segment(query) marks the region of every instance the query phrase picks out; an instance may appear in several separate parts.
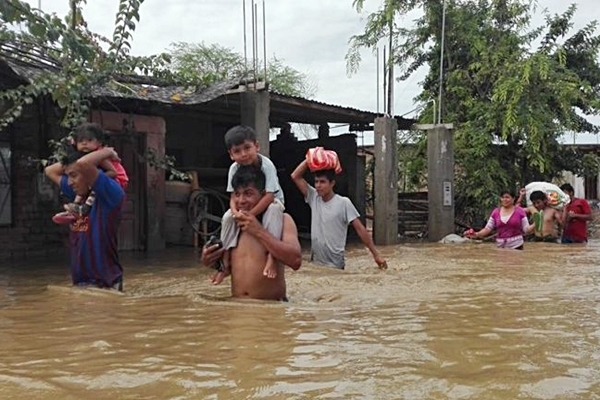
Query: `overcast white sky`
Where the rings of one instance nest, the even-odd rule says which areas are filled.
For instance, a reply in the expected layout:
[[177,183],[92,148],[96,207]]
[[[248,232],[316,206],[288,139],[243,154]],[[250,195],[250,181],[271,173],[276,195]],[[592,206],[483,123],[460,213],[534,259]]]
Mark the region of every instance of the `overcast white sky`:
[[[352,0],[266,0],[267,56],[275,55],[287,64],[308,75],[317,85],[316,100],[339,105],[373,111],[377,110],[376,81],[376,57],[369,52],[364,52],[363,62],[358,73],[348,77],[344,57],[348,48],[348,41],[351,35],[363,32],[366,15],[380,6],[383,0],[367,0],[364,13],[358,14],[352,7]],[[162,52],[173,42],[183,41],[188,42],[218,43],[243,53],[243,35],[242,0],[145,0],[141,7],[141,20],[134,34],[132,53],[140,55],[147,55]],[[107,36],[111,35],[119,0],[88,0],[83,13],[91,30]],[[600,20],[600,2],[596,0],[538,0],[539,9],[547,8],[551,13],[561,13],[573,2],[578,4],[578,11],[575,18],[576,25],[581,26],[594,19]],[[413,99],[420,91],[419,84],[425,72],[421,71],[407,81],[395,84],[394,113],[399,116],[416,108]],[[42,10],[65,15],[68,9],[69,0],[41,0]],[[259,16],[262,20],[262,0],[258,0]],[[536,27],[542,20],[540,14],[533,20]],[[246,0],[249,21],[249,8],[252,0]],[[27,0],[36,7],[39,0]],[[412,17],[405,17],[404,21],[410,25]],[[260,35],[262,56],[262,29]],[[409,112],[408,117],[415,115]]]

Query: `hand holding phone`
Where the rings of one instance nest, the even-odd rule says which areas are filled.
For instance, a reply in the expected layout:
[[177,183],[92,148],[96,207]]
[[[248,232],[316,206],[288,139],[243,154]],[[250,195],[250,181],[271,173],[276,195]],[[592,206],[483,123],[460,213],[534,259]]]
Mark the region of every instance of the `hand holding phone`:
[[[222,255],[219,255],[217,259],[212,259],[211,255],[216,252],[223,247],[222,241],[217,237],[213,235],[206,242],[202,253],[203,263],[206,265],[212,265],[216,270],[220,272],[224,272],[224,267],[221,259]],[[209,250],[212,246],[217,245],[217,247]]]
[[223,247],[222,241],[216,236],[212,235],[214,236],[210,236],[210,237],[205,244],[205,248],[212,246],[216,244],[217,244],[219,249]]

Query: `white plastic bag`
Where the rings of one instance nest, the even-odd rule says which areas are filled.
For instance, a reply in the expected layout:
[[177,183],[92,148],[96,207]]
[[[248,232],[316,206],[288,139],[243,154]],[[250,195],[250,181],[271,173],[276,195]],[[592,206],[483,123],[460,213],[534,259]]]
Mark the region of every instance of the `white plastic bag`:
[[531,193],[535,191],[541,191],[545,193],[547,197],[548,201],[548,205],[556,209],[561,209],[570,202],[569,196],[560,189],[557,185],[547,182],[532,182],[525,186],[526,192],[526,202],[528,207],[532,205],[530,198]]

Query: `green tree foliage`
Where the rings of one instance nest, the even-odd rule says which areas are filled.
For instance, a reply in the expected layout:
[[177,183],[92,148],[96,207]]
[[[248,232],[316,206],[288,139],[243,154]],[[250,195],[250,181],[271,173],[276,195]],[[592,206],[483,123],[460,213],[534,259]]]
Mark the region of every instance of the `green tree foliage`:
[[[217,45],[178,43],[172,46],[173,61],[168,53],[139,58],[130,54],[133,33],[140,19],[139,10],[144,0],[120,0],[115,18],[115,24],[112,37],[107,38],[90,31],[84,18],[82,9],[87,0],[70,0],[70,13],[62,18],[54,14],[47,14],[20,0],[2,0],[0,4],[0,48],[2,57],[15,62],[22,62],[39,67],[39,73],[31,75],[31,83],[7,90],[0,91],[0,102],[4,103],[3,112],[0,116],[0,130],[20,116],[25,105],[33,103],[34,99],[41,96],[49,96],[65,112],[61,123],[65,128],[70,129],[86,119],[89,111],[89,98],[94,86],[103,85],[119,91],[128,91],[127,81],[136,80],[141,75],[150,77],[159,84],[204,85],[232,77],[241,77],[246,73],[242,56],[224,47]],[[286,65],[275,57],[268,61],[268,76],[274,89],[285,94],[312,96],[316,90],[305,75]]]
[[[195,83],[212,83],[232,78],[253,77],[252,66],[249,59],[246,67],[243,55],[229,48],[216,44],[178,42],[171,45],[168,51],[172,59],[171,70],[174,76],[185,81]],[[271,89],[283,94],[307,97],[313,97],[316,91],[316,86],[306,75],[285,64],[279,59],[274,57],[267,61],[267,76]],[[264,74],[262,61],[258,61],[257,78],[264,79]]]
[[[443,120],[455,124],[457,199],[460,214],[481,218],[497,203],[497,193],[506,188],[514,188],[533,180],[552,180],[564,170],[582,173],[599,166],[592,155],[585,156],[558,143],[565,132],[598,132],[599,127],[589,122],[584,116],[597,115],[600,109],[600,68],[598,61],[600,38],[596,33],[597,23],[593,21],[572,33],[576,5],[571,5],[563,14],[551,15],[546,13],[545,24],[531,29],[532,2],[521,0],[446,0],[446,27],[444,55],[443,106]],[[406,79],[420,67],[426,66],[430,69],[422,85],[422,91],[416,100],[424,103],[437,98],[439,86],[442,2],[423,0],[386,0],[380,10],[369,16],[364,34],[353,36],[347,58],[349,70],[357,68],[360,61],[359,50],[364,47],[373,48],[384,38],[392,35],[394,42],[394,63],[401,71],[401,79]],[[398,26],[398,16],[421,6],[424,12],[409,29]],[[423,121],[431,121],[433,107],[430,102],[421,115]],[[360,10],[364,0],[354,0],[354,6]]]
[[[63,112],[61,121],[65,134],[60,141],[49,141],[55,158],[59,158],[68,145],[68,134],[75,126],[87,120],[89,113],[89,102],[94,86],[103,85],[118,91],[132,91],[127,84],[132,79],[139,79],[141,75],[151,76],[153,80],[172,83],[175,78],[168,69],[169,55],[162,54],[146,57],[137,57],[130,54],[132,35],[140,19],[139,10],[143,0],[120,0],[115,19],[115,24],[112,37],[107,38],[90,31],[83,16],[82,7],[87,0],[70,0],[70,13],[63,18],[53,14],[48,14],[20,0],[0,0],[0,56],[15,63],[28,65],[36,69],[36,73],[28,77],[30,82],[14,88],[0,90],[0,131],[19,117],[25,107],[39,97],[50,97]],[[174,160],[168,157],[159,160],[154,153],[141,156],[152,166],[170,171],[171,177],[186,180],[189,176],[173,168]]]
[[0,100],[9,105],[0,117],[0,130],[21,115],[24,105],[32,103],[38,96],[50,96],[59,107],[64,110],[62,125],[68,128],[75,126],[86,119],[89,109],[88,99],[93,87],[97,85],[107,85],[120,90],[129,90],[122,82],[125,77],[137,74],[152,75],[156,77],[168,77],[168,70],[164,68],[169,58],[164,54],[148,57],[135,57],[130,54],[132,35],[139,20],[139,8],[144,0],[120,0],[117,10],[112,38],[107,38],[89,31],[82,12],[86,0],[70,0],[71,12],[63,18],[41,11],[20,0],[2,0],[0,4],[0,45],[2,49],[2,56],[10,60],[40,67],[39,73],[30,77],[31,83],[0,92]]

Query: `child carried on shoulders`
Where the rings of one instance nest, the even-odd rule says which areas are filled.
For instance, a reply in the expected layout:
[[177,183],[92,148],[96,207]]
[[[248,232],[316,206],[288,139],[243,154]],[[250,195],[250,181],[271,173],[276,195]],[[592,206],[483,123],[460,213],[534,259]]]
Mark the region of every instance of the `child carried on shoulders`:
[[[105,138],[105,134],[100,125],[93,123],[84,123],[77,128],[73,135],[73,146],[75,150],[86,154],[104,148]],[[93,189],[85,200],[80,196],[76,196],[73,202],[64,205],[64,211],[58,213],[53,216],[53,221],[58,224],[69,224],[75,221],[79,216],[83,216],[88,214],[95,200],[95,194]],[[116,180],[123,189],[126,189],[129,181],[128,176],[118,157],[114,158],[108,158],[102,161],[99,166],[106,175]]]
[[[227,189],[230,194],[230,208],[223,216],[221,223],[221,239],[225,252],[223,256],[223,264],[222,268],[225,274],[229,274],[231,257],[230,250],[236,247],[240,230],[235,220],[239,212],[236,206],[236,199],[232,184],[232,177],[241,165],[252,165],[263,171],[266,179],[265,189],[266,193],[261,199],[249,212],[262,221],[262,226],[277,239],[281,239],[283,230],[284,196],[278,180],[276,168],[270,159],[258,153],[260,148],[256,138],[256,133],[251,127],[238,125],[232,128],[225,133],[225,143],[229,154],[234,163],[229,167]],[[277,269],[275,259],[269,254],[262,275],[272,279],[277,276]]]

